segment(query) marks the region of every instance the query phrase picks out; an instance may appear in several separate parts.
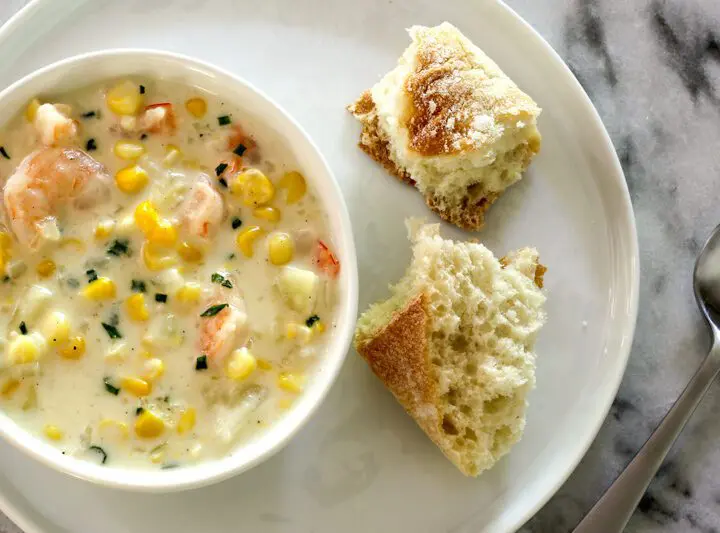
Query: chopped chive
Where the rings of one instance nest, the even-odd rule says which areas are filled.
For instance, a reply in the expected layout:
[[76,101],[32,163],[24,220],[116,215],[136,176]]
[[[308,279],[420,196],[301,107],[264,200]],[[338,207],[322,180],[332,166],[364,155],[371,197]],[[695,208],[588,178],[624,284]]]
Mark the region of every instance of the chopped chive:
[[145,94],[146,90],[144,85],[140,84],[139,87],[139,93],[141,94]]
[[89,151],[94,151],[97,149],[97,145],[95,139],[91,138],[87,140],[86,145],[86,150]]
[[137,280],[133,279],[131,282],[131,290],[132,292],[136,292],[145,293],[146,291],[146,286],[145,282],[141,280]]
[[26,335],[28,332],[28,330],[25,322],[23,320],[19,325],[19,329],[22,335]]
[[229,164],[224,163],[220,163],[215,169],[216,176],[218,176],[218,177],[227,169],[228,165]]
[[211,282],[216,283],[222,283],[225,279],[221,274],[217,273],[213,273],[211,276]]
[[129,240],[125,239],[119,239],[114,241],[113,241],[112,245],[107,249],[106,253],[110,255],[117,256],[124,255],[130,257],[132,254],[129,248]]
[[8,275],[5,275],[2,279],[3,283],[8,283],[11,279],[12,278]]
[[228,188],[228,184],[225,178],[220,178],[218,181],[220,185],[224,188]]
[[216,315],[228,306],[227,302],[222,304],[214,305],[209,308],[203,312],[200,316],[205,318],[212,317]]
[[112,384],[109,377],[105,377],[103,381],[106,391],[112,394],[117,396],[119,394],[120,390],[120,389]]
[[196,359],[196,363],[195,367],[196,371],[208,369],[207,360],[207,356],[205,355],[201,355]]
[[97,280],[99,278],[95,269],[88,269],[90,270],[86,270],[86,274],[88,277],[88,283],[92,283],[92,282]]
[[108,455],[102,447],[95,445],[89,446],[89,450],[99,453],[102,457],[101,462],[101,464],[105,464],[107,460],[108,456]]
[[170,397],[171,396],[167,395],[161,398],[164,403],[169,403],[170,401]]
[[218,125],[223,126],[231,124],[231,119],[229,115],[223,115],[218,117]]
[[242,220],[240,218],[236,217],[235,216],[232,220],[231,225],[232,223],[232,228],[235,229],[239,228],[242,224]]
[[10,159],[10,157],[5,148],[3,147],[5,146],[0,146],[0,154],[6,159]]
[[116,327],[110,324],[103,322],[101,322],[101,324],[111,339],[117,339],[122,338],[122,336]]
[[81,113],[81,117],[86,119],[95,117],[99,114],[95,112],[97,111],[89,111],[82,114]]
[[232,282],[230,280],[226,279],[220,283],[224,287],[231,289],[233,288]]
[[159,303],[166,303],[168,298],[167,294],[160,293],[156,293],[155,296],[155,301]]
[[231,254],[228,254],[227,258],[228,260],[232,260],[235,259],[236,255],[233,253],[229,253]]
[[135,415],[138,416],[144,412],[144,408],[142,407],[137,407],[135,411]]
[[233,150],[233,153],[241,157],[242,157],[245,152],[247,149],[247,147],[241,143]]
[[108,324],[113,325],[111,326],[116,327],[119,325],[120,319],[118,314],[116,313],[112,313],[109,318],[108,320]]
[[318,315],[311,315],[306,321],[306,326],[308,327],[312,327],[315,323],[319,321],[320,319]]
[[145,133],[142,133],[140,137],[140,140],[144,140],[149,136]]
[[167,470],[177,468],[180,466],[178,463],[165,463],[159,468],[162,470]]

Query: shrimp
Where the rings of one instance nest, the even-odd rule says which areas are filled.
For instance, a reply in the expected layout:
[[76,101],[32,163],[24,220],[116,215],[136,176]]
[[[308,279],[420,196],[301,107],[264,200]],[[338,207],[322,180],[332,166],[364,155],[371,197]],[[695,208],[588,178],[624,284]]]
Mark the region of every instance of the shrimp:
[[81,150],[66,148],[42,148],[26,156],[5,184],[3,197],[5,209],[12,230],[20,243],[34,250],[40,246],[44,238],[60,235],[57,220],[62,208],[69,206],[78,209],[88,209],[108,199],[110,192],[111,179],[103,165]]
[[239,295],[230,293],[228,289],[221,288],[206,301],[206,313],[223,306],[218,312],[211,316],[201,316],[199,326],[199,351],[206,356],[209,362],[216,367],[220,366],[233,349],[245,343],[248,339],[247,317],[243,300]]
[[48,146],[54,146],[63,142],[71,141],[78,135],[78,126],[77,122],[69,118],[70,110],[69,106],[61,104],[52,104],[46,103],[38,107],[34,121],[34,125],[40,136],[43,145]]
[[194,184],[180,207],[181,215],[184,225],[190,234],[204,239],[214,232],[223,220],[225,209],[223,199],[219,192],[212,185],[210,179],[203,174]]

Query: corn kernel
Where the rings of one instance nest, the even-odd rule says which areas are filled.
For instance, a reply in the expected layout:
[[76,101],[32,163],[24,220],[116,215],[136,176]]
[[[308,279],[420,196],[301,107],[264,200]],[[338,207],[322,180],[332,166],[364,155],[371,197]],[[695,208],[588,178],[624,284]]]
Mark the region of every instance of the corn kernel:
[[69,340],[70,328],[70,323],[66,314],[59,311],[52,311],[43,321],[40,329],[50,345],[55,346],[64,344]]
[[151,230],[147,236],[148,240],[154,245],[162,247],[171,247],[176,243],[178,234],[176,229],[171,222],[165,219],[159,219],[155,227]]
[[316,331],[319,335],[325,332],[326,328],[323,322],[321,321],[317,321],[313,326],[315,333]]
[[56,269],[56,264],[51,259],[47,259],[42,261],[37,265],[36,270],[37,274],[42,278],[47,278],[51,276],[55,273]]
[[136,115],[140,110],[143,104],[144,98],[140,92],[138,85],[129,81],[124,81],[109,90],[106,96],[106,102],[110,110],[114,113],[120,115]]
[[281,217],[281,213],[280,210],[274,207],[258,207],[253,210],[253,216],[274,223],[279,221]]
[[141,157],[146,151],[143,144],[135,141],[120,140],[115,143],[113,150],[114,154],[121,159],[126,160],[133,161]]
[[143,379],[134,377],[124,377],[121,382],[121,388],[126,391],[138,397],[143,397],[148,395],[151,391],[151,386],[148,382]]
[[94,237],[98,240],[104,240],[108,238],[112,233],[115,227],[115,222],[111,219],[103,219],[99,221],[94,230]]
[[27,335],[19,335],[14,340],[9,343],[8,356],[8,361],[11,365],[20,364],[27,364],[38,360],[46,352],[47,345],[43,336],[38,333],[34,333]]
[[135,223],[146,236],[158,225],[159,219],[158,213],[152,202],[146,200],[138,204],[134,212],[134,219]]
[[105,441],[119,441],[127,439],[129,435],[128,425],[125,423],[110,419],[102,419],[99,424],[98,427],[101,438]]
[[180,416],[177,426],[177,432],[181,435],[186,433],[192,430],[196,423],[196,411],[193,407],[188,407]]
[[190,305],[199,303],[202,295],[202,288],[200,284],[192,282],[187,282],[176,293],[176,300],[183,304]]
[[296,203],[303,198],[306,193],[307,189],[306,181],[302,174],[296,171],[292,171],[285,174],[279,181],[279,186],[287,190],[286,203],[291,204]]
[[178,253],[183,260],[190,263],[197,263],[203,260],[204,256],[203,250],[194,245],[187,242],[183,242],[178,246],[177,251]]
[[141,253],[145,267],[152,271],[161,271],[170,268],[176,264],[175,258],[167,255],[163,255],[163,252],[160,250],[150,242],[145,242],[142,246]]
[[245,346],[232,352],[228,359],[226,367],[226,375],[234,380],[241,381],[247,378],[254,372],[257,367],[257,362],[255,358]]
[[59,441],[63,439],[65,433],[61,429],[56,426],[52,425],[45,425],[43,431],[46,437],[54,441]]
[[290,340],[294,340],[297,336],[298,332],[298,324],[294,323],[295,322],[291,322],[287,324],[286,325],[286,330],[285,334],[286,338]]
[[291,322],[286,325],[286,338],[290,340],[296,340],[302,344],[307,344],[311,339],[313,335],[313,330],[305,325]]
[[61,249],[70,249],[75,252],[84,253],[86,249],[86,246],[84,242],[77,238],[70,237],[66,237],[59,240],[58,244]]
[[286,410],[290,408],[294,402],[294,398],[281,398],[278,402],[278,407],[281,409]]
[[230,189],[232,193],[243,198],[245,205],[255,207],[261,206],[271,202],[275,194],[275,187],[265,174],[256,169],[248,169],[237,176],[230,184]]
[[202,118],[206,114],[207,110],[207,104],[204,98],[197,97],[189,99],[185,102],[185,106],[188,112],[196,118]]
[[0,389],[0,394],[5,398],[10,398],[15,392],[19,387],[21,383],[17,379],[11,378],[4,383]]
[[252,257],[254,253],[253,248],[254,242],[263,232],[259,226],[249,226],[239,232],[236,238],[236,242],[238,249],[242,252],[245,257]]
[[112,299],[116,297],[116,287],[114,282],[108,278],[104,277],[100,277],[87,285],[82,291],[83,296],[91,300],[98,301]]
[[271,234],[268,244],[268,251],[270,262],[274,265],[280,266],[288,263],[292,260],[294,253],[294,244],[292,238],[289,234],[281,232]]
[[169,144],[166,148],[166,154],[163,160],[163,165],[167,167],[171,167],[178,163],[183,154],[181,150],[175,145]]
[[150,358],[145,362],[144,367],[145,372],[143,376],[144,379],[149,382],[153,382],[160,378],[164,374],[165,366],[164,362],[157,358]]
[[145,295],[142,293],[135,293],[127,298],[125,304],[128,314],[132,320],[140,322],[149,320],[149,312],[145,300]]
[[268,361],[264,359],[260,358],[257,359],[257,364],[258,368],[264,371],[268,371],[273,369],[272,364]]
[[277,382],[278,387],[288,392],[295,393],[299,393],[303,391],[305,379],[301,376],[290,372],[283,372],[279,374]]
[[38,108],[40,107],[41,103],[36,97],[35,99],[31,100],[27,106],[25,112],[25,116],[29,123],[34,123],[37,113]]
[[86,348],[86,342],[84,337],[80,336],[72,337],[59,351],[59,354],[66,359],[76,360],[81,358],[85,354]]
[[156,438],[163,434],[165,427],[164,421],[158,416],[151,411],[146,409],[136,418],[134,429],[137,436],[141,438],[145,438],[149,439]]
[[115,182],[118,189],[127,194],[136,194],[145,188],[149,180],[149,175],[143,168],[137,165],[133,165],[125,168],[117,172],[115,176]]

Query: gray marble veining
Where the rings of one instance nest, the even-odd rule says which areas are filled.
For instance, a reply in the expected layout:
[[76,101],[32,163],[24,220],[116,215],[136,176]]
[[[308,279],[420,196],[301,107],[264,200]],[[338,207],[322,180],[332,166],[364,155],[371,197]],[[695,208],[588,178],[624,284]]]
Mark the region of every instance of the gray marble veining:
[[[720,149],[720,52],[720,2],[714,0],[510,0],[507,1],[550,42],[568,63],[599,110],[622,161],[635,208],[641,253],[641,309],[632,354],[618,397],[597,438],[582,463],[554,498],[522,529],[522,533],[560,533],[569,532],[638,449],[678,395],[702,359],[709,342],[692,298],[691,279],[692,264],[702,242],[720,218]],[[720,387],[714,385],[642,501],[626,531],[633,533],[720,533],[720,425],[715,421],[720,409]],[[0,0],[0,22],[4,22],[28,0]],[[18,529],[0,514],[0,533],[19,533]]]

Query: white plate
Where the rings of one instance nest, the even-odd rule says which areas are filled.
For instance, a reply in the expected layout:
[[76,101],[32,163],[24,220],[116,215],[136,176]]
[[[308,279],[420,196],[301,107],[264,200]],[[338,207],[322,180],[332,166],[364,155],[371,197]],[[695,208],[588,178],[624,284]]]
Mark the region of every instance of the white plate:
[[[547,44],[506,7],[492,0],[339,1],[125,0],[37,0],[0,31],[1,86],[43,65],[69,55],[110,47],[153,47],[192,55],[237,73],[273,97],[303,125],[327,158],[344,192],[353,222],[360,265],[361,307],[387,294],[386,285],[400,277],[409,258],[403,218],[428,213],[418,193],[385,174],[357,148],[358,126],[343,108],[392,66],[409,41],[403,29],[415,23],[454,22],[545,108],[540,122],[545,144],[526,179],[510,190],[492,209],[481,239],[498,254],[528,244],[537,246],[548,269],[547,281],[549,321],[538,342],[537,389],[531,394],[525,438],[495,468],[478,479],[465,479],[444,459],[355,355],[351,354],[338,381],[316,416],[282,453],[253,470],[213,487],[171,495],[139,495],[99,488],[51,471],[0,442],[0,493],[3,509],[29,532],[55,533],[186,532],[337,532],[398,531],[507,532],[515,530],[552,495],[582,457],[605,416],[619,384],[631,344],[637,308],[638,256],[633,216],[623,175],[607,135],[583,90]],[[455,238],[471,236],[446,227]]]

